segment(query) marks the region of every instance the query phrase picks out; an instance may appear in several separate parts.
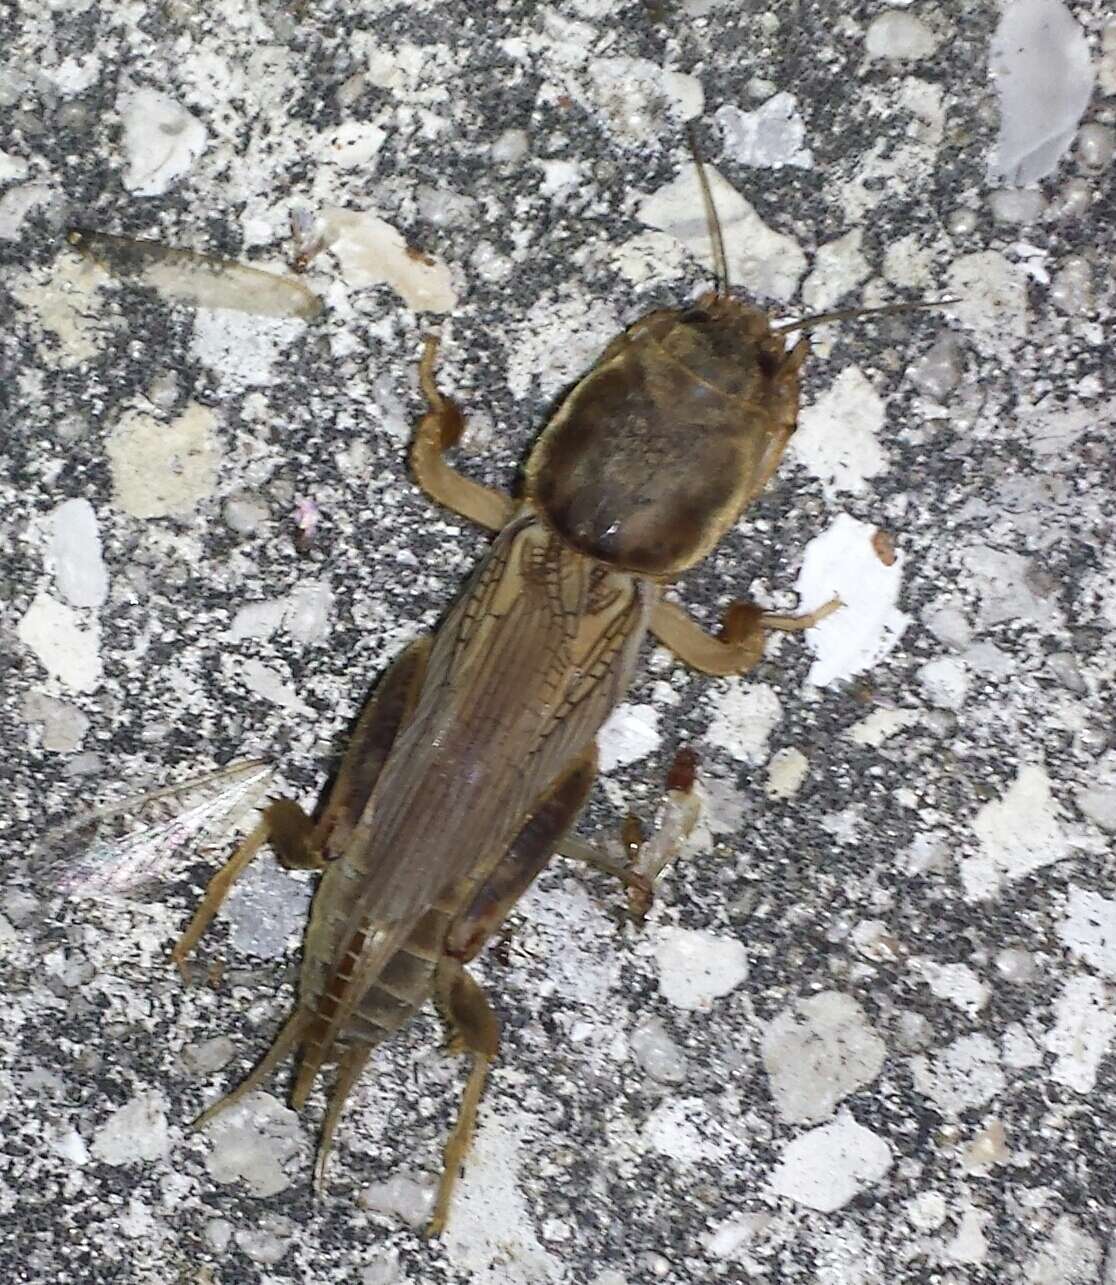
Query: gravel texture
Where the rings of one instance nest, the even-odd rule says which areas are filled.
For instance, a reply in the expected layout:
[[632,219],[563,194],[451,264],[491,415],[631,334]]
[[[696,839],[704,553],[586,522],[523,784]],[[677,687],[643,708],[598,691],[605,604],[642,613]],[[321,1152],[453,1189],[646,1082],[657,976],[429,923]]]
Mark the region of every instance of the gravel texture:
[[[999,12],[993,4],[714,0],[314,3],[57,0],[0,12],[0,720],[8,750],[0,764],[0,1275],[16,1282],[682,1283],[716,1281],[1114,1285],[1116,942],[1114,694],[1116,607],[1112,381],[1116,25],[1099,1],[1023,5],[1029,18],[1057,7],[1058,56],[1029,60],[1030,75],[1064,76],[1057,110],[1013,119],[997,145],[1001,100],[989,66]],[[848,605],[805,637],[775,637],[751,674],[710,680],[648,645],[640,675],[604,737],[606,770],[581,829],[605,839],[629,809],[650,818],[678,745],[697,750],[703,819],[640,930],[608,878],[556,861],[477,967],[503,1018],[504,1043],[447,1235],[429,1243],[420,1234],[463,1075],[426,1016],[383,1048],[344,1112],[327,1197],[310,1194],[321,1090],[299,1114],[286,1105],[287,1070],[203,1133],[187,1122],[258,1060],[290,1008],[311,882],[261,857],[203,943],[188,986],[167,956],[234,824],[183,798],[121,825],[86,860],[160,862],[161,881],[122,900],[74,895],[42,849],[42,834],[98,805],[260,755],[277,764],[274,786],[313,804],[369,687],[407,640],[436,625],[488,538],[426,499],[405,469],[422,336],[441,327],[441,381],[470,415],[457,463],[478,480],[509,488],[550,407],[615,332],[651,307],[690,299],[710,282],[705,220],[685,142],[695,120],[725,229],[733,285],[785,318],[830,308],[956,296],[953,306],[821,327],[804,375],[802,432],[768,491],[678,593],[709,627],[735,595],[788,611],[839,591]],[[69,227],[136,236],[281,273],[305,250],[304,291],[179,258],[128,279],[104,273],[65,242]],[[1027,171],[1032,187],[1006,188],[989,173]]]

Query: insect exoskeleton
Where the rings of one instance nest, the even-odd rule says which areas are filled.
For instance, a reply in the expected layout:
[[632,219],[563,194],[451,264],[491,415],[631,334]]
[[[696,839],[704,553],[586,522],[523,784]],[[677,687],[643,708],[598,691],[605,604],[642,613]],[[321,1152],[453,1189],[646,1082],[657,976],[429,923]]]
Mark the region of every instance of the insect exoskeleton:
[[769,475],[794,427],[798,405],[798,373],[807,350],[803,343],[788,352],[782,335],[772,331],[768,315],[724,293],[709,292],[688,308],[655,310],[641,318],[609,346],[594,368],[576,385],[537,442],[527,465],[527,495],[559,536],[580,553],[634,574],[668,581],[702,560],[720,540]]

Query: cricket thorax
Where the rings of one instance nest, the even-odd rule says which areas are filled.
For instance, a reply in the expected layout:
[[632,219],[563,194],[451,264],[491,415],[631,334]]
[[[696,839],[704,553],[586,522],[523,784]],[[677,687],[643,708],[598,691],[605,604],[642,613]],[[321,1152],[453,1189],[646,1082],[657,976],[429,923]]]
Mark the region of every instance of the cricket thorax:
[[541,437],[528,465],[528,496],[555,532],[576,551],[633,574],[670,579],[702,558],[736,518],[746,502],[772,432],[795,411],[797,383],[787,378],[783,339],[769,331],[766,316],[729,298],[711,297],[704,307],[652,312],[610,346],[593,370],[573,389]]

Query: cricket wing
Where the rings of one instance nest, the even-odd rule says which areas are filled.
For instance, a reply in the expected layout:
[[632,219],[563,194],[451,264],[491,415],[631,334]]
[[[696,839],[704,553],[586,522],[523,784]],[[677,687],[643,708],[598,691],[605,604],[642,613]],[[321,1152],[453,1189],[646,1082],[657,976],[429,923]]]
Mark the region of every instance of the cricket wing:
[[530,516],[508,526],[438,634],[413,719],[400,734],[343,857],[327,871],[311,932],[324,948],[319,994],[328,993],[329,1042],[344,1026],[359,1000],[429,910],[464,905],[498,862],[539,797],[570,762],[582,754],[628,685],[650,608],[644,586],[575,554]]

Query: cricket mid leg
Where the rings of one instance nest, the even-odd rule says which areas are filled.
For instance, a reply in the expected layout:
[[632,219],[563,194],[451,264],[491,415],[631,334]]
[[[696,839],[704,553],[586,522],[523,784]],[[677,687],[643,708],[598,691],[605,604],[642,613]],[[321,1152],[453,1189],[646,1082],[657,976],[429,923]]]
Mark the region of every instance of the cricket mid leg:
[[445,1146],[443,1168],[437,1191],[433,1212],[425,1233],[429,1237],[438,1236],[444,1230],[454,1189],[471,1144],[475,1128],[477,1110],[491,1064],[497,1056],[499,1047],[499,1023],[480,986],[465,970],[460,961],[445,956],[439,964],[436,979],[436,998],[439,1009],[450,1031],[449,1052],[470,1054],[472,1063],[455,1126]]
[[186,960],[230,893],[234,885],[265,844],[270,844],[276,851],[284,865],[291,869],[321,869],[321,854],[310,846],[309,839],[314,830],[314,822],[295,800],[275,798],[262,811],[262,819],[237,848],[228,861],[210,880],[203,897],[185,929],[171,951],[171,957],[185,980],[189,980]]
[[667,777],[666,790],[656,810],[649,837],[633,813],[626,816],[620,827],[620,843],[624,851],[624,860],[618,860],[589,842],[572,835],[564,836],[558,847],[558,855],[583,863],[619,879],[626,886],[629,915],[638,924],[644,921],[653,902],[656,883],[660,875],[680,854],[700,815],[700,803],[695,792],[697,758],[691,749],[683,747],[677,751]]
[[841,607],[841,601],[835,597],[814,611],[796,616],[768,612],[748,602],[735,602],[725,611],[720,635],[709,634],[678,605],[662,600],[654,606],[649,628],[657,639],[686,664],[704,673],[720,676],[742,673],[754,667],[762,659],[765,630],[796,632],[809,629]]
[[285,868],[320,870],[336,848],[345,842],[363,808],[401,727],[409,720],[424,676],[431,640],[417,639],[397,658],[377,686],[359,718],[321,817],[316,822],[296,801],[282,797],[272,799],[262,811],[261,821],[211,880],[199,906],[172,951],[172,959],[186,978],[186,961],[240,876],[265,844],[270,845]]
[[413,473],[420,486],[434,500],[462,516],[495,532],[506,526],[518,506],[513,498],[466,478],[447,464],[443,453],[458,441],[465,426],[461,408],[438,390],[434,375],[438,344],[437,336],[428,336],[420,366],[420,386],[430,408],[416,430],[410,457]]
[[186,982],[190,980],[186,960],[227,897],[236,881],[268,840],[270,827],[265,817],[238,846],[228,861],[212,878],[201,901],[183,932],[172,949],[171,958]]

